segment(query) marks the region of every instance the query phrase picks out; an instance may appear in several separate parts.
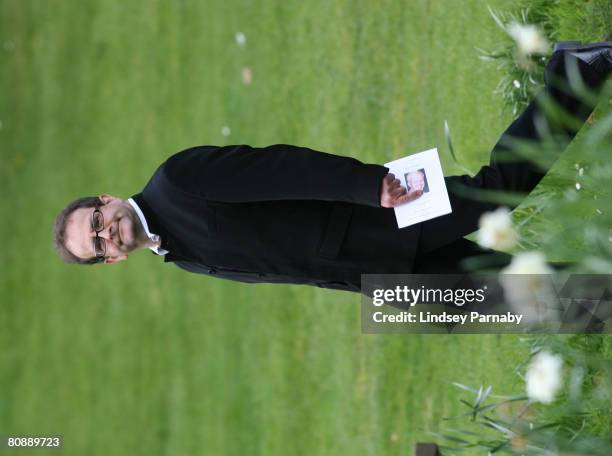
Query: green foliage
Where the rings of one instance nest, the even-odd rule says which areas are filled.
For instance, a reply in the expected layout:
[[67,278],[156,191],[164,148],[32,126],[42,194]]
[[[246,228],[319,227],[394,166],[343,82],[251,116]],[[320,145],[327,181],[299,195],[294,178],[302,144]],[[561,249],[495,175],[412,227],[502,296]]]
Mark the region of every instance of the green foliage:
[[494,93],[502,97],[505,107],[509,109],[514,117],[524,110],[533,98],[543,88],[543,80],[544,66],[547,56],[529,56],[528,65],[519,65],[517,61],[516,45],[507,33],[506,28],[510,23],[531,24],[542,24],[537,22],[539,15],[533,13],[533,9],[523,9],[516,13],[501,13],[489,9],[492,18],[504,33],[505,39],[500,40],[500,44],[493,50],[478,49],[481,59],[486,62],[492,62],[496,64],[496,68],[502,76],[495,89]]
[[[612,3],[607,0],[520,0],[511,11],[498,11],[490,9],[490,13],[494,21],[502,28],[512,22],[537,25],[549,42],[553,43],[561,41],[578,41],[586,43],[602,41],[612,30]],[[505,32],[495,47],[490,50],[479,49],[481,59],[494,62],[502,76],[494,92],[501,96],[505,104],[514,117],[521,112],[533,97],[542,87],[544,65],[546,56],[535,56],[531,59],[532,63],[527,70],[516,63],[515,44]]]
[[[545,251],[553,261],[575,261],[577,270],[599,273],[610,273],[612,269],[612,197],[609,183],[612,179],[612,163],[609,158],[612,147],[612,111],[607,104],[612,92],[610,83],[601,95],[602,101],[593,119],[593,124],[585,129],[525,203],[515,211],[515,218],[519,227],[522,239],[521,249],[539,249]],[[532,156],[538,152],[529,151]]]
[[[611,337],[603,335],[545,335],[525,338],[532,355],[545,348],[563,357],[566,382],[560,396],[551,405],[535,404],[522,397],[503,397],[492,395],[491,387],[475,389],[455,384],[473,395],[474,400],[460,400],[469,410],[451,420],[452,427],[435,433],[448,454],[478,454],[489,453],[526,455],[566,453],[592,455],[612,455],[612,440],[609,433],[612,426],[612,388]],[[610,80],[599,95],[599,103],[591,121],[581,132],[570,147],[524,203],[513,212],[521,238],[518,250],[543,250],[552,261],[573,261],[573,270],[608,274],[612,272],[612,175],[612,85]],[[515,116],[528,104],[542,87],[543,57],[532,58],[527,67],[517,64],[515,45],[505,31],[505,25],[512,22],[537,24],[551,42],[567,40],[594,42],[604,39],[612,22],[612,5],[609,1],[539,0],[518,2],[513,11],[504,13],[491,10],[491,16],[503,32],[496,50],[480,50],[480,58],[495,65],[501,76],[495,91],[502,99],[506,108]],[[517,146],[517,151],[535,162],[541,162],[550,151],[558,152],[553,144],[542,143],[537,147],[525,144]],[[526,369],[529,358],[515,368],[520,376]]]
[[576,40],[584,42],[595,42],[604,40],[612,30],[611,26],[612,22],[612,3],[608,0],[558,0],[554,2],[550,2],[545,0],[539,0],[543,3],[552,3],[553,7],[548,17],[551,17],[551,28],[558,32],[553,36],[559,40]]
[[[447,454],[478,453],[527,455],[554,454],[561,453],[591,455],[606,455],[612,453],[612,439],[608,431],[612,425],[609,411],[612,410],[612,364],[609,356],[610,338],[599,335],[593,336],[576,335],[572,336],[529,336],[522,341],[530,346],[532,355],[544,349],[560,355],[564,361],[564,386],[561,393],[551,405],[537,404],[522,396],[497,396],[492,394],[493,387],[474,388],[454,382],[456,387],[468,392],[473,399],[460,399],[469,411],[445,420],[450,424],[439,431],[431,434],[438,438]],[[527,359],[516,367],[516,372],[521,376],[530,360]]]
[[[612,112],[610,103],[612,89],[609,83],[599,95],[600,102],[590,122],[529,197],[513,214],[521,236],[518,250],[543,250],[553,262],[575,262],[577,270],[602,273],[612,272],[612,209],[609,183],[612,179],[612,165],[610,161],[612,146]],[[612,14],[612,3],[605,1],[558,0],[554,1],[521,1],[510,12],[490,11],[492,19],[500,28],[499,43],[495,50],[480,50],[481,59],[495,64],[500,76],[495,92],[501,96],[505,106],[514,116],[522,111],[542,88],[545,57],[532,57],[526,67],[517,62],[515,44],[506,32],[507,23],[537,24],[551,43],[562,40],[573,40],[587,42],[601,41],[607,34]],[[519,147],[518,151],[535,162],[541,160],[548,146],[543,144],[538,149],[525,144]]]

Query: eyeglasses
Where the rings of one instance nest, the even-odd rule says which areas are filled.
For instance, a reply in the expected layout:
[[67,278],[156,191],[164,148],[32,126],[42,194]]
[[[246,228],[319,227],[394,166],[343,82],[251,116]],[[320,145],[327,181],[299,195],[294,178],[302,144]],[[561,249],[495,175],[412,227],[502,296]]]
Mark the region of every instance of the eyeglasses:
[[104,219],[102,213],[97,206],[92,213],[91,224],[92,229],[96,232],[96,236],[93,240],[93,245],[96,258],[98,262],[104,261],[106,252],[106,243],[104,238],[99,237],[98,233],[104,230]]

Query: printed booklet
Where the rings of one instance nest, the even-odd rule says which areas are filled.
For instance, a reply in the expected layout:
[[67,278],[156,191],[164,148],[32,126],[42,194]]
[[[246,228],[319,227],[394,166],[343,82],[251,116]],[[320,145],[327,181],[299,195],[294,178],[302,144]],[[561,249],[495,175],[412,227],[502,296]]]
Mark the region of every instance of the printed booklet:
[[413,201],[394,208],[399,229],[406,227],[453,212],[452,211],[442,170],[437,149],[435,148],[422,152],[413,154],[390,162],[385,164],[390,173],[394,174],[408,190],[419,189],[423,191],[422,196]]

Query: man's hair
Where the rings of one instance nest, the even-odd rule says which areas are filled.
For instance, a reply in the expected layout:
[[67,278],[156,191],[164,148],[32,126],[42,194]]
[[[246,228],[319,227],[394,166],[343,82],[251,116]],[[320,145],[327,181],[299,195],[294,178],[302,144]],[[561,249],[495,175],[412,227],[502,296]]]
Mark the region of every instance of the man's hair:
[[91,265],[99,262],[95,256],[87,259],[81,258],[72,253],[66,246],[66,226],[69,218],[75,210],[82,208],[91,208],[103,205],[100,199],[97,197],[84,197],[76,199],[70,203],[60,212],[55,221],[54,228],[54,246],[60,256],[66,263]]

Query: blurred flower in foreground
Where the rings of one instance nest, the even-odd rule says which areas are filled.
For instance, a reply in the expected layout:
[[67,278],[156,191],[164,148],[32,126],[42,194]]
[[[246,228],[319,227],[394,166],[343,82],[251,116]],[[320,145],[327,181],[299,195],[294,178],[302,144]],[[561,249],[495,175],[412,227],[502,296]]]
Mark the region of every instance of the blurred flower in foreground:
[[547,264],[545,256],[542,252],[536,251],[530,251],[526,252],[520,252],[513,257],[510,265],[503,269],[501,273],[508,274],[552,274],[553,272],[552,268]]
[[523,315],[523,322],[528,323],[557,323],[559,319],[559,302],[552,283],[552,276],[553,270],[547,263],[543,253],[536,251],[517,253],[512,259],[510,265],[503,269],[499,277],[499,281],[502,286],[507,303],[515,313]]
[[242,80],[245,85],[250,85],[252,82],[252,71],[250,67],[245,65],[242,69]]
[[488,212],[482,215],[479,221],[478,242],[482,247],[503,250],[510,248],[516,244],[517,236],[513,228],[509,208],[501,207],[492,212]]
[[547,40],[541,32],[535,25],[529,24],[521,24],[517,22],[512,22],[507,27],[508,34],[514,39],[517,44],[519,55],[524,56],[535,54],[546,54],[549,48],[549,44]]
[[240,46],[244,46],[246,43],[246,36],[241,32],[237,32],[235,35],[235,39],[236,43]]
[[226,137],[230,135],[231,134],[231,130],[230,127],[226,126],[223,126],[221,130],[221,134]]
[[549,403],[553,401],[562,384],[561,369],[564,362],[560,356],[551,354],[550,352],[542,351],[533,357],[526,374],[526,388],[529,398],[533,401],[545,403]]

